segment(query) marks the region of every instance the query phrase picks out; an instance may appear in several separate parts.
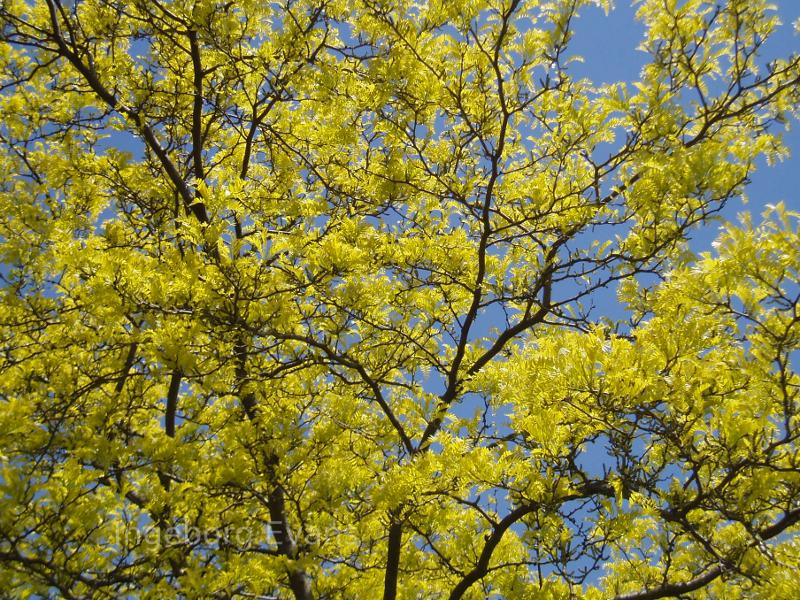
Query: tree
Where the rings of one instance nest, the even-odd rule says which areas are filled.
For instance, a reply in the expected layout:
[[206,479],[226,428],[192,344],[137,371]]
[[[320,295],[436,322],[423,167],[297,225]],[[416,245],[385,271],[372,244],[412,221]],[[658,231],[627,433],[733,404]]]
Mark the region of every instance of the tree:
[[599,86],[571,74],[568,47],[575,17],[595,0],[430,2],[399,0],[237,0],[3,0],[0,97],[2,278],[0,384],[0,587],[16,597],[115,598],[536,598],[791,597],[800,560],[800,435],[797,351],[800,344],[798,215],[777,204],[760,224],[727,225],[712,252],[694,255],[689,238],[744,190],[756,159],[784,156],[779,129],[800,107],[800,60],[795,56],[763,64],[761,49],[779,22],[765,0],[640,0],[648,61],[637,82]]

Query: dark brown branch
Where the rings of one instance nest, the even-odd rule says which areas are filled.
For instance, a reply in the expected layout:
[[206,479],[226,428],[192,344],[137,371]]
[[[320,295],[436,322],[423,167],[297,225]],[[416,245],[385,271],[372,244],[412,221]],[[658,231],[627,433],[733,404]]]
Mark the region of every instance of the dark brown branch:
[[115,386],[115,392],[118,396],[122,392],[126,383],[131,369],[136,359],[136,354],[138,347],[137,342],[132,342],[130,346],[123,368],[122,372]]
[[176,416],[179,390],[183,374],[179,368],[176,368],[171,375],[166,401],[165,420],[165,431],[167,436],[174,439],[175,435]]
[[[280,554],[290,559],[296,559],[299,554],[298,546],[289,526],[283,489],[279,485],[275,485],[268,499],[268,507],[270,514],[271,524],[276,540]],[[310,577],[304,571],[294,568],[288,569],[289,583],[296,600],[313,600]],[[273,463],[277,463],[277,459],[273,459]]]
[[197,181],[205,181],[205,175],[202,157],[203,137],[202,133],[203,79],[203,73],[197,36],[197,32],[189,29],[188,33],[193,71],[193,95],[192,128],[191,132],[192,140],[192,155],[194,174]]
[[402,543],[402,524],[397,514],[393,513],[391,516],[391,520],[388,533],[387,552],[387,564],[384,579],[384,591],[383,600],[396,600],[399,575],[399,568]]
[[469,588],[488,573],[489,563],[493,553],[503,536],[510,527],[526,515],[538,509],[539,504],[530,504],[518,507],[503,518],[486,538],[486,542],[476,565],[470,572],[466,574],[452,590],[449,596],[449,600],[459,600]]

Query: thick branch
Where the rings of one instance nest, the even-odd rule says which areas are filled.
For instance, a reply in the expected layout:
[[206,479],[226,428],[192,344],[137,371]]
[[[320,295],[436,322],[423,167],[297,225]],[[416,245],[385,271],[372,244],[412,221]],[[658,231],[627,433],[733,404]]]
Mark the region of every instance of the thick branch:
[[397,590],[399,575],[399,568],[402,543],[402,524],[396,514],[392,516],[392,520],[389,526],[387,548],[387,562],[384,581],[384,591],[383,600],[395,600],[397,596]]
[[494,551],[500,542],[503,536],[510,527],[526,515],[538,509],[539,504],[529,504],[517,508],[501,520],[487,537],[486,542],[475,567],[463,577],[450,593],[449,600],[459,600],[472,585],[487,574],[490,560]]
[[192,154],[194,173],[195,178],[199,181],[205,181],[205,175],[202,158],[203,135],[202,137],[203,74],[198,41],[197,38],[197,32],[189,29],[188,33],[193,71],[193,89],[194,93],[193,100],[192,123]]
[[178,397],[179,390],[182,378],[182,371],[177,367],[173,372],[171,377],[166,400],[165,421],[165,433],[171,438],[175,438],[175,427]]

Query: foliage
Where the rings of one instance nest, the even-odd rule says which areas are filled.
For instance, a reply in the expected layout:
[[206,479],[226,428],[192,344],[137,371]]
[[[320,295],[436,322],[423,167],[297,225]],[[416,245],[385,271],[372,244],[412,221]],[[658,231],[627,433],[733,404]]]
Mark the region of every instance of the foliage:
[[[779,22],[765,0],[639,0],[647,63],[636,82],[600,86],[572,75],[568,46],[577,14],[609,0],[481,0],[416,3],[406,0],[238,0],[2,0],[0,171],[2,302],[0,306],[0,587],[16,597],[375,598],[532,598],[791,597],[799,561],[800,492],[797,350],[800,343],[798,215],[778,204],[760,224],[727,225],[711,254],[693,255],[688,238],[744,189],[757,159],[784,156],[777,127],[798,115],[800,64],[796,56],[764,64],[759,51]],[[602,314],[593,304],[616,292],[621,306]]]

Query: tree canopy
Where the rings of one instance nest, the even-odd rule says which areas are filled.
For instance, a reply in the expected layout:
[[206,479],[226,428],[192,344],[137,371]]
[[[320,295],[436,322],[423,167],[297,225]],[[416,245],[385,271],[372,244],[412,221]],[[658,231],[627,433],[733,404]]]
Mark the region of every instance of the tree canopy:
[[601,85],[574,75],[570,43],[576,17],[593,4],[611,10],[610,0],[235,0],[1,0],[0,5],[0,277],[0,588],[15,598],[395,598],[793,598],[800,561],[800,376],[800,246],[797,214],[777,203],[759,218],[726,225],[710,252],[693,253],[690,238],[744,191],[757,160],[784,157],[780,133],[800,107],[800,58],[765,61],[761,51],[780,21],[765,0],[638,0],[646,62],[636,81]]

